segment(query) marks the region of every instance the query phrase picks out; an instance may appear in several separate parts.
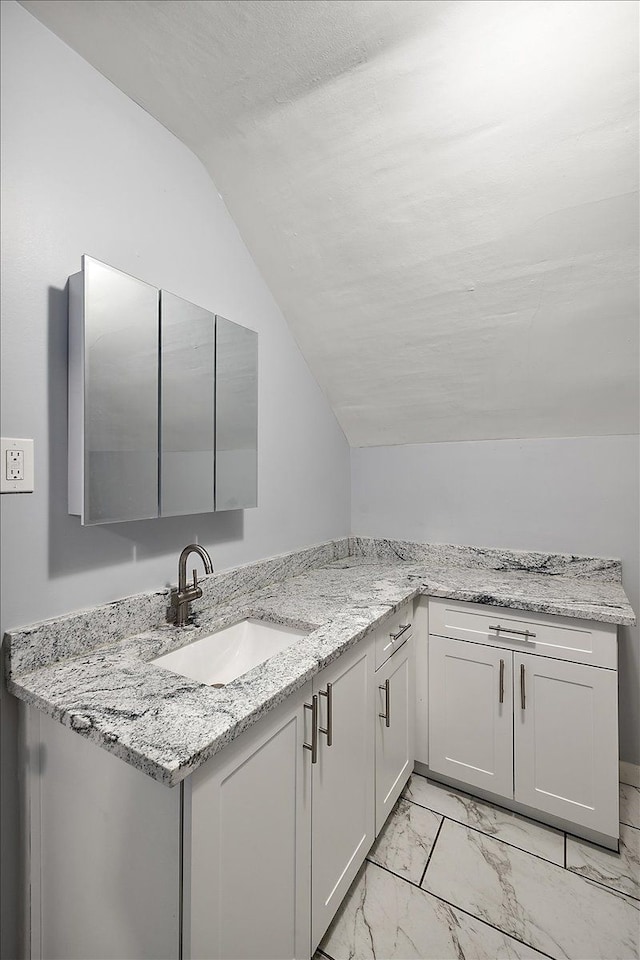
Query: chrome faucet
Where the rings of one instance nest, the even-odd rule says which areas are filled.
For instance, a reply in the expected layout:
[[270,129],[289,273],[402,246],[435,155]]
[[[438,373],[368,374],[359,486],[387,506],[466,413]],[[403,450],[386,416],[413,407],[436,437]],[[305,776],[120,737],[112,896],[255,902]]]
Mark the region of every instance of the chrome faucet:
[[202,590],[198,584],[196,568],[193,569],[193,582],[187,585],[187,559],[191,553],[197,553],[202,559],[206,574],[213,574],[213,564],[210,556],[206,549],[197,544],[193,543],[186,546],[180,554],[178,569],[178,587],[171,590],[171,605],[169,619],[178,626],[185,626],[189,618],[189,605],[191,601],[202,597]]

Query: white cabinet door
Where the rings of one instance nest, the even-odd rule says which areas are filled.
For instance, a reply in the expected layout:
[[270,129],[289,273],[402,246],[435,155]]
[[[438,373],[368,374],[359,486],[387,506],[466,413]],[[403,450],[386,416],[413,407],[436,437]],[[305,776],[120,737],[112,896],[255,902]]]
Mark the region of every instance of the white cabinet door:
[[191,783],[191,800],[185,792],[184,936],[183,956],[199,960],[308,960],[310,953],[309,933],[310,887],[310,758],[302,743],[311,736],[309,712],[304,709],[304,694],[310,700],[310,683],[301,692],[225,748],[224,752],[198,769],[186,784]]
[[433,771],[509,798],[513,798],[512,653],[495,648],[431,635],[429,641],[429,765]]
[[515,799],[520,802],[610,836],[618,835],[618,766],[617,671],[524,654],[514,654]]
[[415,761],[428,765],[429,761],[428,746],[428,661],[429,639],[429,600],[425,597],[419,597],[414,606],[414,648],[416,703],[415,710]]
[[312,934],[311,953],[313,953],[364,859],[374,839],[374,772],[373,677],[374,651],[373,642],[364,640],[324,670],[313,681],[314,693],[319,696],[321,729],[331,731],[331,746],[328,734],[320,733],[317,763],[312,766],[313,809],[312,824]]
[[414,650],[413,641],[411,637],[376,673],[375,721],[376,729],[376,835],[378,834],[392,809],[413,769],[415,732],[415,689]]

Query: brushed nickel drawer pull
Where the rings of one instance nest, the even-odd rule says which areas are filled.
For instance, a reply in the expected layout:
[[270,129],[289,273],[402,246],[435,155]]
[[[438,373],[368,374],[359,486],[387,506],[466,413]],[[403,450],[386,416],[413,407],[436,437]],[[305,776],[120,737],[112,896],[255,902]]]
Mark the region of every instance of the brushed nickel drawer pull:
[[312,764],[317,764],[318,748],[318,695],[312,695],[312,704],[304,704],[305,710],[310,710],[312,714],[312,732],[311,745],[303,741],[303,748],[311,751],[311,760]]
[[525,711],[526,705],[526,696],[525,665],[521,663],[520,672],[521,700],[521,709]]
[[406,631],[410,629],[411,623],[407,624],[400,624],[399,629],[397,633],[390,632],[389,635],[393,643],[394,642],[399,639]]
[[528,640],[536,637],[536,634],[528,630],[520,630],[508,627],[503,627],[499,624],[497,625],[489,625],[488,630],[494,630],[498,634],[502,631],[513,634],[524,636]]
[[499,704],[504,704],[504,681],[505,663],[504,659],[500,659],[499,686]]
[[333,723],[332,719],[333,709],[333,704],[332,683],[327,683],[327,687],[326,691],[320,691],[318,696],[326,697],[327,701],[327,727],[319,727],[319,731],[325,735],[327,739],[327,746],[332,747],[332,731]]
[[379,713],[379,717],[385,720],[385,726],[390,728],[390,681],[388,678],[384,684],[379,686],[379,689],[385,693],[385,713]]

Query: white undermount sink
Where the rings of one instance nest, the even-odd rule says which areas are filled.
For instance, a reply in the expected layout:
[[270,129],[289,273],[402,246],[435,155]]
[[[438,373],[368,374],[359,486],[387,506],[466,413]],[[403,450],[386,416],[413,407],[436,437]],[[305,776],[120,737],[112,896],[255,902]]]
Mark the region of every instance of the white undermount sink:
[[308,631],[259,620],[246,619],[231,626],[205,636],[179,649],[155,659],[154,664],[201,683],[221,687],[257,666],[306,635]]

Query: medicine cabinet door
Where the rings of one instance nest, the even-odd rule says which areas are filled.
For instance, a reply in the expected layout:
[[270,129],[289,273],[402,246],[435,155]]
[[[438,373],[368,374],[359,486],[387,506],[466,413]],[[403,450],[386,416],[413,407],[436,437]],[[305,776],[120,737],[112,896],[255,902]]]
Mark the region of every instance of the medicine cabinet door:
[[162,289],[160,302],[161,312],[161,404],[160,515],[165,516],[210,512],[214,510],[214,483],[215,315]]
[[216,485],[215,511],[239,509],[257,506],[257,442],[258,420],[258,334],[217,315],[216,320],[216,454],[215,463]]

